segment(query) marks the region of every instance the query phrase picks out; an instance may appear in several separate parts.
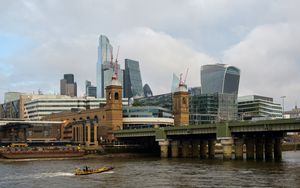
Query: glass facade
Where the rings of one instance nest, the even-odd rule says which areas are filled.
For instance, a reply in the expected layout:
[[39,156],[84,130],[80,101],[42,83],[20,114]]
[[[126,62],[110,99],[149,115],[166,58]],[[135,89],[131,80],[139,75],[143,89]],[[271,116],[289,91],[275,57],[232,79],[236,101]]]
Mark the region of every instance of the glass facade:
[[124,97],[128,98],[135,97],[140,97],[144,96],[141,75],[138,61],[131,60],[129,59],[125,59],[125,63],[124,80],[124,84],[123,82],[124,88]]
[[275,119],[282,118],[282,106],[273,102],[273,98],[262,96],[254,95],[251,95],[247,96],[243,96],[238,98],[238,112],[240,119],[246,120],[259,119]]
[[230,66],[223,64],[215,64],[211,65],[205,65],[201,67],[201,81],[202,93],[205,94],[221,93],[238,94],[239,83],[240,75],[240,71],[237,67]]
[[174,93],[179,86],[180,80],[178,76],[176,75],[174,74],[176,73],[173,73],[173,77],[172,81],[171,92]]
[[149,85],[147,84],[145,84],[143,88],[144,95],[145,97],[149,97],[153,96],[152,90],[151,89]]
[[[104,97],[104,92],[105,94],[104,87],[104,68],[109,67],[110,65],[111,58],[111,54],[112,50],[113,50],[108,38],[106,36],[102,35],[100,35],[99,40],[98,52],[97,71],[96,77],[97,81],[97,97],[99,98]],[[111,77],[110,78],[111,80]]]

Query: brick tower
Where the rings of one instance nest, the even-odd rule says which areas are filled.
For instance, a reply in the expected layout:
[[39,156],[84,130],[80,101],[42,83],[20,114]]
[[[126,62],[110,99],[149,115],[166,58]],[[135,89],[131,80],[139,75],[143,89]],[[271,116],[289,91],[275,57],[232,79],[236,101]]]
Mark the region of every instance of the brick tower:
[[[123,124],[123,120],[122,101],[122,87],[120,83],[116,78],[117,77],[113,77],[112,80],[111,84],[106,87],[106,105],[105,109],[106,115],[106,124],[111,131],[112,129],[112,131],[121,129]],[[113,136],[111,135],[108,137]],[[112,137],[110,138],[113,139]]]
[[176,90],[173,96],[173,107],[174,121],[174,125],[177,126],[185,126],[189,125],[189,100],[188,95],[187,86],[183,84],[179,84],[179,86]]

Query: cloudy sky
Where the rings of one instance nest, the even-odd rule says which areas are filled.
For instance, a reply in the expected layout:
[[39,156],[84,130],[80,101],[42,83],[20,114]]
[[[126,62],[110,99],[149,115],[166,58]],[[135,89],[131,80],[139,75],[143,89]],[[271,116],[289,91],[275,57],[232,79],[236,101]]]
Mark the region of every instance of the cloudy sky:
[[124,58],[139,60],[141,68],[143,83],[148,83],[155,94],[170,92],[172,73],[179,74],[190,68],[186,83],[190,86],[200,86],[200,66],[205,64],[222,63],[233,65],[241,69],[241,77],[239,95],[256,94],[274,97],[275,102],[282,103],[280,96],[285,96],[285,108],[290,110],[297,102],[300,106],[300,18],[300,1],[296,0],[161,0],[144,1],[140,0],[42,0],[0,0],[0,98],[2,102],[4,92],[9,91],[35,92],[39,89],[46,93],[59,93],[59,81],[65,73],[73,73],[78,84],[79,94],[84,95],[84,80],[91,80],[95,85],[98,38],[100,34],[106,35],[115,47],[120,46],[119,61],[124,68]]

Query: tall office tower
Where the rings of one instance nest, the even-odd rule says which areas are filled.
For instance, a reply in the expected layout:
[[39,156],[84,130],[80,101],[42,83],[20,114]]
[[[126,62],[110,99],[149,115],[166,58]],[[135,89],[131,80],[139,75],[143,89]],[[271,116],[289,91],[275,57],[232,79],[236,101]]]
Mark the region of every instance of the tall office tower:
[[201,90],[202,94],[224,93],[233,94],[238,94],[239,83],[240,75],[240,70],[236,67],[223,64],[213,64],[211,65],[205,65],[201,66]]
[[171,89],[171,93],[174,93],[176,90],[180,82],[180,80],[178,76],[174,73],[173,72],[173,76]]
[[67,95],[72,97],[77,96],[77,84],[78,83],[74,82],[74,75],[72,74],[64,74],[64,79],[61,79],[60,82],[60,91],[61,95]]
[[147,97],[152,97],[153,95],[152,91],[149,85],[147,84],[145,84],[143,88],[144,96]]
[[123,82],[124,88],[124,97],[129,98],[136,97],[140,97],[144,96],[141,75],[138,61],[131,60],[129,59],[125,59],[125,63],[124,80],[124,84]]
[[[120,83],[123,83],[123,72],[120,68],[120,65],[115,66],[113,65],[111,57],[112,57],[113,48],[109,41],[109,40],[106,36],[102,35],[100,35],[99,40],[98,52],[97,71],[97,76],[96,74],[97,80],[97,98],[101,98],[105,97],[105,88],[110,84],[112,77],[116,71],[117,72]],[[117,69],[115,72],[115,67]]]
[[85,85],[85,89],[86,89],[85,93],[87,97],[95,97],[95,99],[97,94],[96,92],[97,88],[91,84],[91,81],[86,80]]

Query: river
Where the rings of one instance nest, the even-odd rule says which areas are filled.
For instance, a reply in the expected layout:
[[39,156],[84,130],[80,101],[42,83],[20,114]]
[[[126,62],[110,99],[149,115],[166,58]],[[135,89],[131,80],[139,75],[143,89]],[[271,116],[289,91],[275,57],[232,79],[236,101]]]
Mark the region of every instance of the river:
[[[105,187],[113,188],[115,187],[134,188],[161,187],[165,188],[172,187],[184,188],[189,187],[300,187],[300,151],[283,152],[283,162],[277,162],[235,161],[223,161],[219,155],[216,160],[187,159],[166,159],[142,157],[122,157],[115,158],[103,157],[88,159],[56,160],[32,160],[14,161],[0,160],[0,187],[7,188],[51,188],[69,188],[86,187],[84,188]],[[113,171],[100,174],[95,174],[87,176],[76,176],[72,174],[75,167],[82,167],[86,165],[95,168],[105,166],[112,166],[116,168]]]

